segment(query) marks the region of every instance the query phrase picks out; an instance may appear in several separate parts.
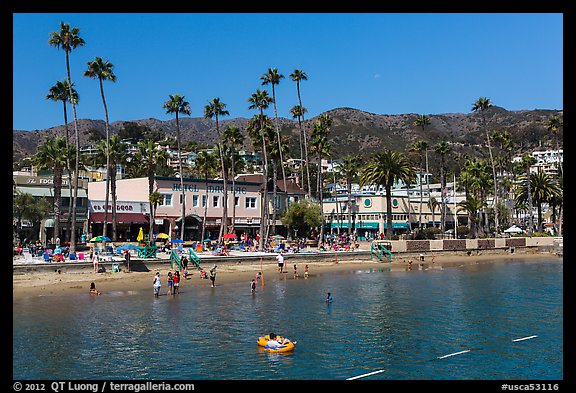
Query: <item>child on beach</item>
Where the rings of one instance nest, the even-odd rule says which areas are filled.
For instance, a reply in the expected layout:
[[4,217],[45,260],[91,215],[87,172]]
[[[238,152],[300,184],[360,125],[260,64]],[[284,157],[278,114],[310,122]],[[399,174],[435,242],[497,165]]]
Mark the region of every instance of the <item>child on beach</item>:
[[91,295],[96,295],[96,296],[101,294],[100,292],[96,290],[95,284],[93,281],[90,285],[90,289],[89,291]]
[[173,286],[174,294],[179,294],[179,292],[180,276],[179,271],[175,271],[175,273],[173,279]]
[[294,271],[294,278],[298,278],[297,265],[295,264],[293,265]]
[[309,274],[308,268],[308,264],[306,264],[305,267],[304,274],[304,278],[308,278]]
[[211,283],[212,281],[211,287],[215,287],[215,283],[216,271],[217,265],[214,265],[212,269],[210,269],[210,277]]
[[172,295],[173,289],[173,279],[172,272],[170,271],[168,272],[167,283],[168,287],[167,291],[167,295],[169,296]]

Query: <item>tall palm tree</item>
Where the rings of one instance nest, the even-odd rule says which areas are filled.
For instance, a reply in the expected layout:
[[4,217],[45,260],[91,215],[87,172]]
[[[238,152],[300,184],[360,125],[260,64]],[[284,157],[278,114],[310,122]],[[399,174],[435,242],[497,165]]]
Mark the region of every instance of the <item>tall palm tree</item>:
[[[276,234],[276,220],[278,215],[278,211],[281,206],[278,199],[277,175],[278,171],[278,165],[283,166],[280,157],[283,153],[288,153],[288,144],[285,138],[281,137],[281,145],[274,143],[275,138],[270,127],[266,127],[265,130],[269,134],[266,138],[270,143],[268,147],[268,150],[272,165],[273,171],[273,178],[272,185],[273,189],[272,218],[272,234]],[[283,191],[287,194],[287,190],[285,187]],[[281,151],[278,150],[279,146],[282,148]]]
[[194,165],[196,171],[201,174],[205,181],[205,190],[204,201],[203,205],[204,209],[202,224],[202,228],[200,241],[202,242],[205,238],[206,224],[207,215],[208,199],[208,179],[216,170],[218,158],[214,153],[209,153],[205,151],[200,151],[197,156]]
[[[69,88],[67,79],[61,81],[57,81],[55,85],[50,88],[49,93],[45,98],[56,102],[61,101],[63,105],[64,122],[66,139],[66,146],[69,147],[69,134],[67,110],[67,103],[74,100],[77,105],[79,100],[79,96],[77,92],[73,87]],[[72,202],[73,204],[72,191],[73,187],[71,161],[68,159],[66,167],[68,176],[69,202],[68,213],[67,218],[66,237],[65,241],[70,242]],[[73,95],[69,95],[71,91]]]
[[[308,110],[300,105],[295,105],[290,111],[293,118],[298,118],[299,130],[299,134],[300,156],[300,183],[303,188],[304,176],[304,149],[303,138],[305,138],[304,131],[302,127],[302,121],[304,114]],[[309,175],[308,177],[308,186],[309,184]],[[308,189],[309,192],[309,186]]]
[[468,238],[473,239],[477,238],[477,218],[480,210],[485,206],[485,202],[481,199],[473,195],[469,195],[467,199],[458,203],[459,208],[458,211],[465,211],[468,213],[470,228]]
[[65,138],[60,136],[50,137],[42,144],[38,146],[37,151],[31,160],[36,165],[39,170],[47,169],[52,170],[53,174],[54,197],[53,200],[54,227],[54,238],[60,235],[60,217],[62,178],[63,172],[67,165],[71,151],[68,147]]
[[530,167],[536,163],[536,159],[526,152],[522,157],[522,164],[524,165],[526,172],[525,171],[526,183],[525,187],[526,191],[526,201],[528,205],[529,213],[529,223],[528,234],[531,236],[533,232],[534,225],[533,220],[533,200],[531,186],[531,176]]
[[262,85],[266,85],[271,84],[272,88],[272,101],[274,105],[275,125],[276,136],[278,145],[278,151],[280,155],[280,161],[282,170],[283,178],[284,189],[286,190],[286,177],[283,158],[280,133],[278,122],[277,107],[277,103],[275,91],[275,85],[279,85],[280,80],[284,78],[284,75],[280,74],[277,68],[269,68],[267,72],[260,78],[262,81]]
[[[304,114],[306,113],[306,109],[303,107],[301,98],[300,89],[300,82],[308,80],[307,74],[303,71],[299,69],[295,69],[289,76],[291,77],[292,81],[296,82],[298,100],[300,109],[302,107],[301,114],[301,119],[302,123],[298,123],[303,125],[304,121]],[[311,191],[310,176],[308,154],[308,140],[307,133],[305,128],[301,128],[302,137],[303,137],[304,148],[303,148],[305,155],[305,162],[307,174],[307,195],[310,200],[311,196]]]
[[493,176],[494,188],[494,201],[495,223],[495,230],[498,234],[500,230],[499,226],[498,207],[498,196],[497,187],[498,189],[496,174],[490,140],[490,136],[488,130],[486,126],[486,120],[485,113],[487,109],[493,106],[490,99],[484,97],[480,97],[477,101],[473,103],[472,112],[480,112],[482,117],[482,123],[486,133],[488,147]]
[[356,179],[360,170],[361,159],[359,155],[348,155],[344,156],[339,164],[339,171],[345,180],[347,188],[347,204],[346,204],[348,219],[348,224],[347,226],[349,235],[352,234],[352,211],[353,207],[352,194],[352,184]]
[[[108,80],[112,82],[116,82],[116,76],[113,71],[114,65],[108,61],[104,61],[101,57],[95,57],[95,60],[87,63],[88,69],[84,72],[84,76],[94,79],[98,79],[102,101],[105,113],[106,152],[106,171],[105,196],[104,221],[103,236],[107,236],[108,213],[110,185],[111,170],[110,165],[110,146],[109,123],[108,110],[104,92],[103,83],[104,80]],[[116,224],[115,222],[116,206],[114,202],[112,205],[113,232],[115,229]],[[115,240],[114,233],[112,239]]]
[[242,145],[243,141],[243,135],[241,131],[238,127],[234,126],[228,126],[224,131],[222,136],[227,146],[230,150],[230,159],[231,163],[230,168],[231,172],[232,184],[233,203],[232,208],[232,221],[229,230],[226,230],[230,233],[234,233],[235,228],[236,212],[236,185],[235,177],[236,147]]
[[122,141],[118,135],[113,135],[110,139],[107,148],[108,152],[107,157],[110,167],[109,171],[110,175],[110,179],[112,200],[112,234],[111,238],[113,241],[117,240],[117,231],[116,208],[115,208],[117,200],[117,184],[116,180],[117,176],[117,165],[124,165],[128,156],[128,146],[124,143]]
[[225,110],[226,104],[220,101],[220,98],[213,98],[204,108],[204,117],[210,119],[214,118],[216,123],[217,139],[217,144],[220,157],[221,169],[223,181],[223,214],[219,233],[218,242],[221,242],[224,233],[228,227],[228,211],[227,207],[228,201],[227,171],[225,163],[224,154],[222,143],[222,139],[219,128],[219,117],[222,116],[229,115],[229,111]]
[[[425,155],[427,151],[428,145],[427,141],[420,140],[413,143],[409,150],[417,153],[420,157],[420,171],[421,175],[424,171],[425,165]],[[419,219],[419,229],[422,230],[422,218],[423,196],[423,188],[422,183],[423,177],[421,176],[419,181],[420,191]]]
[[[83,46],[85,42],[79,35],[80,29],[76,27],[70,29],[70,25],[61,21],[59,31],[52,32],[48,41],[49,45],[61,48],[65,51],[65,55],[69,94],[73,98],[73,93],[72,89],[73,83],[71,79],[69,53],[79,46]],[[78,190],[78,181],[80,157],[80,146],[78,125],[77,120],[76,103],[73,99],[71,102],[73,111],[75,133],[76,151],[74,178],[74,193],[72,199],[72,212],[71,225],[72,227],[70,241],[70,253],[76,253],[76,213]]]
[[431,212],[432,218],[432,225],[435,229],[435,212],[437,208],[438,208],[440,204],[439,203],[435,197],[429,197],[429,202],[428,200],[427,205]]
[[262,140],[264,174],[263,195],[263,207],[262,205],[263,212],[260,224],[260,232],[259,249],[262,250],[264,242],[264,233],[265,225],[268,225],[267,219],[268,213],[268,193],[267,189],[268,177],[268,161],[265,136],[264,130],[266,118],[264,115],[264,110],[268,108],[270,103],[272,102],[272,98],[268,94],[266,90],[262,90],[257,89],[248,100],[250,104],[248,108],[251,109],[258,109],[260,113],[259,117],[257,118]]
[[374,154],[362,169],[360,179],[360,186],[369,185],[373,184],[379,186],[384,186],[386,194],[386,205],[387,223],[385,232],[387,240],[391,238],[393,232],[392,223],[392,187],[395,181],[402,181],[406,182],[413,177],[413,167],[406,155],[398,151],[386,150],[382,152]]
[[440,157],[440,166],[441,188],[441,220],[440,227],[442,232],[446,231],[445,230],[446,211],[445,194],[444,196],[446,185],[446,178],[445,174],[446,170],[445,161],[445,157],[451,150],[450,145],[444,141],[439,143],[434,147],[435,151]]
[[332,122],[332,118],[328,114],[324,114],[319,117],[318,121],[314,124],[310,144],[311,151],[316,155],[318,165],[317,188],[317,194],[321,209],[322,219],[322,224],[320,228],[320,233],[318,241],[318,248],[323,241],[324,227],[323,197],[322,194],[323,189],[322,168],[321,162],[323,157],[328,157],[330,154],[330,144],[328,138],[328,136]]
[[426,115],[418,115],[414,121],[413,123],[414,125],[422,128],[422,131],[425,131],[425,127],[431,124],[430,118]]
[[148,191],[150,210],[149,233],[154,234],[153,227],[154,223],[153,218],[155,215],[155,207],[151,199],[151,195],[155,192],[154,187],[154,183],[157,167],[167,164],[169,157],[165,150],[157,149],[153,139],[144,139],[146,140],[139,141],[136,148],[138,149],[133,158],[134,162],[137,162],[139,166],[145,168],[146,175],[148,179]]
[[181,195],[181,221],[180,238],[184,241],[185,227],[185,193],[183,181],[184,174],[183,171],[182,162],[181,139],[180,134],[179,115],[180,113],[190,115],[191,111],[189,103],[185,100],[185,96],[181,96],[177,93],[173,95],[169,95],[169,100],[165,102],[163,106],[168,114],[174,113],[175,114],[177,130],[177,146],[179,162],[179,166]]

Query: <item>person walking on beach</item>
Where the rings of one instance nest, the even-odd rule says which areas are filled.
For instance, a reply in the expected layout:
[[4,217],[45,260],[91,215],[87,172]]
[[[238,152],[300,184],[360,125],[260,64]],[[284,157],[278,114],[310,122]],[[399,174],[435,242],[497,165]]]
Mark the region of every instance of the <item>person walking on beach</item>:
[[210,277],[209,277],[211,281],[212,282],[211,287],[215,287],[215,283],[216,271],[217,265],[214,265],[212,269],[210,269]]
[[159,297],[159,295],[161,287],[161,283],[160,272],[157,272],[153,280],[154,295],[155,297]]

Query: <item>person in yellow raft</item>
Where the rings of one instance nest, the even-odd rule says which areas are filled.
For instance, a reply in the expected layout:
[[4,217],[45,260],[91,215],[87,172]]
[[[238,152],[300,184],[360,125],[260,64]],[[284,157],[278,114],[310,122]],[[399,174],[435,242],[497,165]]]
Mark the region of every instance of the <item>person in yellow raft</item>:
[[270,333],[269,335],[269,339],[267,342],[266,346],[270,348],[278,348],[284,345],[286,345],[290,343],[289,339],[277,337],[275,333]]

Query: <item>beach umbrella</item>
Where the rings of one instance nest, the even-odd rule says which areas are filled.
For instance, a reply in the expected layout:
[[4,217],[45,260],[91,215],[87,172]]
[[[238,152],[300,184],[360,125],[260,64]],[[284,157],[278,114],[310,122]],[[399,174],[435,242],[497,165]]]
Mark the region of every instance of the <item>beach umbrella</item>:
[[116,249],[117,251],[128,250],[133,250],[138,249],[138,246],[131,244],[123,244],[125,245],[118,246]]
[[136,239],[138,242],[142,241],[144,238],[143,232],[143,228],[141,227],[140,226],[139,232]]
[[273,235],[272,237],[276,239],[284,239],[284,236],[280,235]]
[[505,230],[504,229],[504,233],[523,233],[523,230],[515,225],[514,225],[509,228]]
[[97,242],[110,241],[110,238],[106,236],[97,236],[90,239],[90,242]]
[[154,234],[155,239],[169,239],[170,237],[170,236],[164,233],[159,233],[155,235]]
[[181,239],[174,239],[170,241],[173,243],[183,243],[185,242]]
[[209,238],[207,238],[202,241],[204,242],[210,242],[213,240]]
[[223,237],[225,239],[233,239],[237,237],[237,235],[233,233],[226,233],[228,234],[224,234]]

